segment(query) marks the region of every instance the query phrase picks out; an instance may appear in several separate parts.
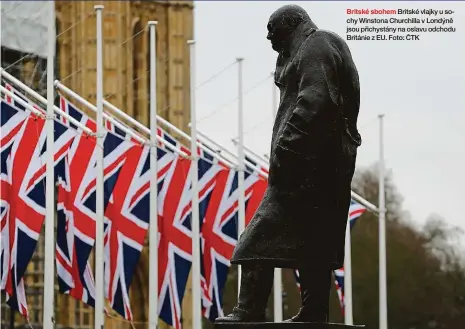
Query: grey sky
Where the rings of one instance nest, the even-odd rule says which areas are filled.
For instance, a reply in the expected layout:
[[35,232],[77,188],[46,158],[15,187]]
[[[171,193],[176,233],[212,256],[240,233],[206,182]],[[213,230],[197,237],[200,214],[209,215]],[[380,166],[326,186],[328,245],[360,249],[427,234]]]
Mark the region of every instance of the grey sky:
[[[385,113],[385,147],[386,167],[392,169],[396,184],[405,198],[405,208],[410,211],[412,220],[421,224],[430,213],[438,213],[451,224],[460,226],[465,229],[465,218],[462,205],[465,199],[465,152],[464,148],[465,134],[464,126],[465,118],[465,3],[458,2],[294,2],[305,8],[318,26],[345,36],[347,16],[344,11],[348,8],[394,9],[401,8],[419,8],[452,9],[457,33],[423,34],[420,41],[348,41],[360,74],[361,88],[361,106],[359,122],[363,143],[359,151],[358,166],[366,166],[378,161],[378,123],[376,117],[379,113]],[[236,57],[244,57],[244,92],[269,76],[275,65],[276,55],[266,38],[266,25],[270,14],[280,6],[289,2],[277,1],[239,1],[235,2],[201,1],[195,4],[195,29],[197,44],[197,80],[199,84],[234,61]],[[237,97],[237,66],[233,66],[214,81],[197,90],[198,129],[208,134],[229,148],[235,150],[230,141],[237,133],[237,102],[230,102]],[[268,80],[244,96],[245,130],[245,141],[248,146],[262,154],[268,152],[273,118],[271,97],[272,79]],[[200,120],[216,110],[217,111],[206,119]],[[221,110],[216,109],[227,103]]]

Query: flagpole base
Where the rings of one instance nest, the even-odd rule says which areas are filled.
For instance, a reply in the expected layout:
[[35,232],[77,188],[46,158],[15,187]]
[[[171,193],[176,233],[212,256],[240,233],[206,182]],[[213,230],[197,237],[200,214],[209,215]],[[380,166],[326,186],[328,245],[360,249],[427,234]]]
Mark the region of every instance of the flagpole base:
[[214,323],[214,329],[361,329],[366,327],[363,325],[349,325],[333,323],[326,323],[304,322],[263,322],[259,323],[249,322],[231,322],[229,323],[224,322],[220,323]]

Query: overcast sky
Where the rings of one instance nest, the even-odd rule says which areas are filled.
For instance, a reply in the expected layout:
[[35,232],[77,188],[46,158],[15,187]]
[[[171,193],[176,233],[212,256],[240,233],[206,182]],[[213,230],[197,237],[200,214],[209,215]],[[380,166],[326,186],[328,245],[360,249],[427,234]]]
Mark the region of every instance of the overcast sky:
[[[385,113],[385,155],[387,168],[392,169],[395,182],[405,199],[405,208],[410,211],[412,220],[421,225],[431,213],[441,214],[451,225],[458,225],[465,229],[465,218],[462,206],[465,200],[465,128],[465,3],[459,2],[294,2],[305,8],[313,20],[320,28],[331,30],[345,37],[346,28],[346,8],[396,9],[401,8],[453,9],[457,33],[423,34],[420,41],[348,41],[360,75],[361,89],[361,102],[359,125],[363,143],[359,150],[358,167],[369,166],[378,160],[378,129],[377,114]],[[235,57],[243,57],[244,92],[265,81],[244,95],[245,131],[245,144],[262,154],[269,151],[272,123],[272,80],[267,78],[274,69],[276,56],[266,37],[266,25],[270,14],[286,2],[274,1],[239,1],[235,2],[215,1],[200,1],[195,4],[195,29],[197,44],[197,80],[199,84],[235,61]],[[210,135],[234,151],[230,139],[237,136],[237,77],[237,65],[226,71],[213,81],[197,89],[198,129]]]

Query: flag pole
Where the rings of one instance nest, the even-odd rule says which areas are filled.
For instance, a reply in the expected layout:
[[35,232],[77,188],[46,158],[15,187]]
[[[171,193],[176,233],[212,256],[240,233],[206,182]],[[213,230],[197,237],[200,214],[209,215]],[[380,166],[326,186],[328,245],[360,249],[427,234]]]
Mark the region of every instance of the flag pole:
[[343,302],[344,318],[344,323],[347,325],[353,325],[353,318],[352,295],[352,273],[351,250],[351,226],[350,219],[347,220],[345,243],[345,248],[344,271],[344,282],[343,286],[344,292]]
[[387,304],[386,269],[386,220],[385,216],[386,212],[385,205],[385,194],[384,153],[383,128],[383,122],[384,114],[380,114],[379,117],[379,315],[379,329],[387,329]]
[[46,134],[46,192],[45,240],[44,253],[44,288],[43,311],[43,328],[52,328],[54,325],[54,299],[55,277],[54,270],[55,248],[54,241],[55,229],[55,214],[54,210],[55,200],[54,171],[54,67],[56,31],[55,26],[55,8],[54,1],[49,2],[48,40],[47,59],[47,99]]
[[94,7],[96,14],[96,29],[97,33],[96,38],[96,90],[97,120],[97,125],[96,129],[97,135],[96,160],[96,227],[95,250],[95,316],[94,329],[104,329],[104,235],[104,191],[103,186],[104,182],[103,167],[104,128],[103,125],[103,45],[102,19],[103,5],[95,5]]
[[[274,299],[274,322],[283,322],[283,313],[282,290],[282,268],[275,268],[274,273],[274,283],[273,287]],[[277,114],[277,88],[274,82],[274,72],[271,72],[272,82],[272,114],[273,122]]]
[[201,293],[201,269],[200,262],[202,262],[200,248],[200,232],[199,209],[198,180],[198,161],[197,140],[196,105],[195,90],[196,82],[195,69],[196,65],[195,48],[195,40],[189,40],[188,42],[190,53],[190,99],[191,121],[190,129],[191,131],[191,154],[192,158],[191,163],[192,195],[192,250],[192,285],[193,329],[201,329],[202,323],[202,309],[201,302],[202,298]]
[[150,209],[149,246],[149,329],[156,329],[158,324],[158,198],[158,188],[157,143],[157,88],[156,77],[157,73],[156,68],[156,21],[148,21],[150,37],[150,127],[151,131],[150,135],[151,139],[150,162],[151,175],[150,178]]
[[[237,58],[238,66],[238,146],[238,191],[239,195],[238,202],[238,240],[245,228],[245,179],[244,172],[245,168],[244,164],[245,160],[244,153],[244,143],[243,139],[244,135],[243,130],[243,101],[242,70],[243,58]],[[238,295],[240,291],[241,277],[241,267],[239,264],[238,269]]]

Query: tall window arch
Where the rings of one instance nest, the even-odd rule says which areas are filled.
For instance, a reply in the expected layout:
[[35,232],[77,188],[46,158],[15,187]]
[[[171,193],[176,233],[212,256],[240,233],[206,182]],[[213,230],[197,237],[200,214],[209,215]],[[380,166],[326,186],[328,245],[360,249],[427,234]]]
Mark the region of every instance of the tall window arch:
[[140,94],[141,96],[140,87],[140,77],[143,72],[142,72],[144,56],[143,51],[143,33],[141,33],[143,29],[140,20],[135,23],[132,31],[133,39],[133,57],[132,62],[133,70],[132,77],[133,85],[132,83],[133,93],[133,115],[135,119],[139,120],[141,108],[140,107]]

